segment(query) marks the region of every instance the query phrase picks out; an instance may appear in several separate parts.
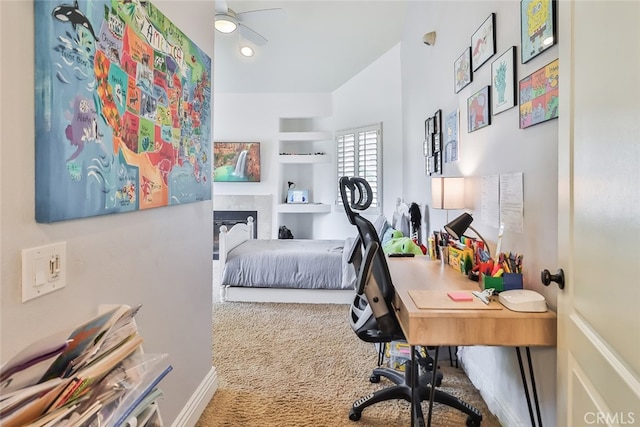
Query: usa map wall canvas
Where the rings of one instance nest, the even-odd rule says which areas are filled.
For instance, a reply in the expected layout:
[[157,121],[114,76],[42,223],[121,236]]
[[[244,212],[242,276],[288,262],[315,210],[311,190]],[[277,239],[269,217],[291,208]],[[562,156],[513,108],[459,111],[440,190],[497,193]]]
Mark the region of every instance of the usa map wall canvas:
[[108,214],[120,213],[211,199],[211,59],[148,1],[132,0],[38,0],[34,2],[35,22],[35,106],[36,218],[37,222],[50,222]]

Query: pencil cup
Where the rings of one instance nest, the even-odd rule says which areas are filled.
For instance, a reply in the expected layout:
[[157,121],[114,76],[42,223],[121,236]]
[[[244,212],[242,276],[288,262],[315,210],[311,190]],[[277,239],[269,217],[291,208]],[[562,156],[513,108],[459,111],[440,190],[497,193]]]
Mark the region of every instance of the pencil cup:
[[486,289],[493,288],[497,292],[504,291],[504,284],[503,277],[494,277],[482,274],[481,279],[482,289]]
[[441,246],[439,247],[440,251],[440,255],[441,263],[444,265],[448,265],[449,257],[449,251],[448,246]]

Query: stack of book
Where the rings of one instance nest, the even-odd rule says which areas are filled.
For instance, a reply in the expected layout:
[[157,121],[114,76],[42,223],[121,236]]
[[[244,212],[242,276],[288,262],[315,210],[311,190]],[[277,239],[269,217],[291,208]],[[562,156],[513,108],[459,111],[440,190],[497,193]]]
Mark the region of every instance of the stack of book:
[[162,426],[156,402],[163,395],[157,384],[172,370],[167,354],[144,354],[141,348],[142,338],[138,333],[134,317],[140,308],[118,305],[77,327],[70,335],[63,332],[41,339],[24,349],[0,367],[0,423],[3,427],[24,426],[39,427],[62,426],[73,427],[88,426]]

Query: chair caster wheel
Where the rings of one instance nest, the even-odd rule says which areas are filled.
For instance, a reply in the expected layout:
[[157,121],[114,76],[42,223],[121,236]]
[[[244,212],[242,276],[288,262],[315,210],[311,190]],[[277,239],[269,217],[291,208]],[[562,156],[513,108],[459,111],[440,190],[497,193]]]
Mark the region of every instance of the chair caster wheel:
[[380,381],[380,375],[377,375],[373,374],[369,377],[369,381],[372,383],[379,383]]
[[466,421],[466,426],[469,427],[480,427],[481,423],[481,418],[480,420],[469,417]]
[[357,412],[353,409],[351,409],[349,413],[349,419],[352,421],[356,421],[360,420],[361,416],[361,412]]

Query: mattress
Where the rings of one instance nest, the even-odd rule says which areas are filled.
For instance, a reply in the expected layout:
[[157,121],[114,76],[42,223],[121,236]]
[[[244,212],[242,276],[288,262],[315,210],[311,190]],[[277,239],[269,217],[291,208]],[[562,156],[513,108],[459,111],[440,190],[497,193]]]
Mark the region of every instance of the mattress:
[[221,286],[275,288],[334,289],[354,289],[355,273],[353,266],[347,262],[348,252],[344,250],[345,245],[350,245],[353,239],[345,240],[315,240],[293,239],[283,240],[277,239],[271,240],[255,239],[246,241],[229,252],[224,268],[221,282]]

